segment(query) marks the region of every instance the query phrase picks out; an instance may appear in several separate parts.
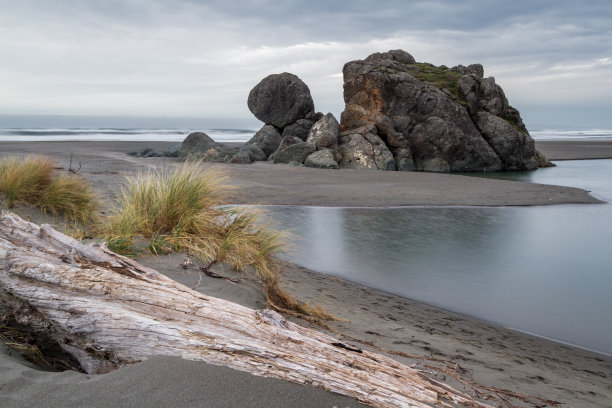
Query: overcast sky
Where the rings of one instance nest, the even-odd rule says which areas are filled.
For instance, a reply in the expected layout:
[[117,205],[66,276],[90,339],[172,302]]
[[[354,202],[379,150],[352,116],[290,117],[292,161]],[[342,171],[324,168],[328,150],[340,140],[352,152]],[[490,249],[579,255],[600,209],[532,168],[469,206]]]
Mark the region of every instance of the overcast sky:
[[316,110],[339,115],[343,109],[341,68],[346,61],[365,58],[372,52],[403,48],[420,61],[449,65],[483,63],[486,76],[493,76],[504,89],[511,104],[519,109],[529,129],[555,124],[612,128],[612,1],[569,1],[559,0],[375,1],[306,1],[256,0],[252,1],[144,0],[39,0],[0,0],[0,114],[120,115],[216,118],[210,126],[258,125],[245,103],[250,89],[266,75],[288,71],[297,75],[310,87]]

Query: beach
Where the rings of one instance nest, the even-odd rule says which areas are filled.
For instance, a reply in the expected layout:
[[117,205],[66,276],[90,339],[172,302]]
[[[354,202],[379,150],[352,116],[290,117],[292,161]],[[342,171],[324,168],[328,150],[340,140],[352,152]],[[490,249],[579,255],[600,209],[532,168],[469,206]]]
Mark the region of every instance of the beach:
[[[358,348],[374,348],[441,381],[473,395],[484,395],[495,386],[525,396],[525,401],[511,399],[518,406],[552,405],[528,396],[557,401],[569,407],[612,407],[612,357],[583,350],[511,330],[470,317],[454,313],[285,263],[282,285],[298,299],[322,306],[342,320],[329,323],[331,333]],[[310,387],[256,377],[225,368],[172,358],[158,357],[99,376],[88,376],[74,372],[44,373],[0,344],[0,406],[189,406],[234,407],[279,406],[346,407],[360,405],[354,400]],[[257,163],[252,165],[221,165],[232,188],[230,202],[237,204],[385,207],[394,206],[516,206],[601,203],[581,189],[456,175],[352,170],[326,170]],[[43,154],[55,160],[59,169],[73,169],[90,180],[109,200],[116,197],[121,176],[145,169],[175,163],[175,159],[161,158],[138,159],[124,154],[147,147],[162,150],[172,144],[164,142],[1,142],[0,155]],[[551,160],[612,158],[612,141],[539,141],[536,146]],[[236,283],[205,277],[199,291],[255,308],[263,308],[265,301],[259,288],[249,280]],[[160,257],[146,256],[137,260],[188,286],[194,286],[199,279],[197,271],[181,269],[182,255]],[[23,209],[23,213],[38,221],[33,210]],[[313,325],[296,319],[301,325]]]

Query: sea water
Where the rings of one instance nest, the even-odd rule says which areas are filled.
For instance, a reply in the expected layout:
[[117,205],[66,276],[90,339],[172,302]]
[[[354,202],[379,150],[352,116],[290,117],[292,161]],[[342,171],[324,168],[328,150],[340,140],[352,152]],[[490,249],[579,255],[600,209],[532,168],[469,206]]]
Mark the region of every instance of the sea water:
[[[155,141],[181,142],[195,129],[155,129],[133,128],[5,128],[0,130],[0,141],[19,141],[30,142],[53,141]],[[221,143],[232,142],[244,142],[250,139],[256,131],[252,129],[200,129],[216,141]]]
[[[294,251],[282,255],[288,260],[317,271],[334,275],[369,286],[547,338],[612,355],[612,204],[582,204],[527,207],[419,207],[376,209],[308,207],[271,207],[269,213],[280,227],[292,230],[295,236]],[[589,190],[600,199],[612,202],[612,160],[558,161],[557,167],[503,176],[532,182],[580,187]]]

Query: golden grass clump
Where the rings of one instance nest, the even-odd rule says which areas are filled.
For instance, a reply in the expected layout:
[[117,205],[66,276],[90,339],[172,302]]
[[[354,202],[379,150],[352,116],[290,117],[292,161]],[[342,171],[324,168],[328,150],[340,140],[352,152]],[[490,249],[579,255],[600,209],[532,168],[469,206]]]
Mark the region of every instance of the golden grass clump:
[[75,175],[56,174],[53,170],[53,162],[41,156],[28,156],[24,157],[9,157],[0,161],[0,191],[4,193],[9,209],[20,203],[31,204],[40,208],[43,212],[55,215],[61,215],[74,222],[90,223],[94,220],[98,204],[97,196],[86,180]]
[[51,183],[53,168],[53,163],[44,157],[38,156],[29,156],[25,157],[10,157],[3,159],[0,163],[0,190],[4,193],[10,209],[17,203],[35,203]]
[[198,162],[187,162],[176,167],[142,173],[128,178],[118,201],[117,210],[110,218],[107,230],[107,240],[111,249],[126,252],[130,251],[129,243],[134,236],[141,235],[149,240],[149,249],[154,253],[164,253],[170,251],[185,252],[194,256],[210,267],[216,263],[229,263],[235,270],[246,273],[249,266],[253,267],[261,284],[270,307],[290,313],[310,315],[316,318],[330,318],[329,314],[320,309],[298,302],[279,287],[280,267],[273,255],[286,246],[288,234],[277,230],[262,221],[261,211],[250,208],[224,208],[224,197],[227,193],[224,174],[216,168],[203,169]]
[[42,211],[50,213],[54,215],[63,215],[67,218],[73,221],[79,221],[85,224],[91,223],[94,219],[98,205],[96,194],[85,179],[76,176],[64,175],[63,174],[54,178],[51,183],[38,200],[37,205]]

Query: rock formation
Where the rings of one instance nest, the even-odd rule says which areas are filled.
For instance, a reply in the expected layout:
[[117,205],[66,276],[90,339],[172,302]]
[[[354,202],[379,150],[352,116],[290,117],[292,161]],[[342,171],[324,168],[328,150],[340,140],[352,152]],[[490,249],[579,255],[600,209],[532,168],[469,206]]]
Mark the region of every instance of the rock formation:
[[[248,98],[248,106],[252,113],[265,124],[242,148],[230,148],[217,143],[202,132],[191,133],[181,145],[180,156],[184,158],[245,164],[266,160],[273,162],[321,168],[352,168],[407,171],[456,172],[484,172],[529,170],[551,165],[536,149],[518,111],[509,104],[502,89],[492,77],[484,78],[484,68],[479,64],[449,68],[418,62],[403,50],[392,50],[384,53],[375,53],[365,59],[348,62],[343,68],[345,109],[339,124],[332,114],[315,113],[313,101],[308,86],[298,77],[289,73],[269,75],[252,89]],[[141,157],[162,155],[156,152],[134,152]]]
[[[312,99],[308,86],[296,76],[289,73],[284,73],[267,76],[251,90],[248,100],[248,106],[252,113],[265,124],[246,144],[256,146],[267,154],[267,159],[276,163],[294,164],[328,168],[338,168],[337,157],[337,152],[339,137],[339,122],[330,114],[315,113]],[[320,153],[310,160],[306,160],[313,154],[328,149],[332,149],[331,155]]]
[[521,119],[519,112],[509,105],[503,91],[492,77],[483,78],[484,70],[480,64],[450,68],[417,62],[410,54],[401,50],[393,50],[385,53],[375,53],[365,59],[349,62],[343,67],[345,109],[341,116],[340,151],[342,155],[341,167],[352,167],[410,171],[461,172],[519,170],[530,170],[550,164],[535,149],[535,145]]

